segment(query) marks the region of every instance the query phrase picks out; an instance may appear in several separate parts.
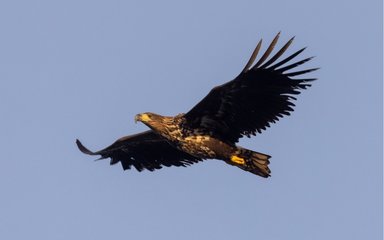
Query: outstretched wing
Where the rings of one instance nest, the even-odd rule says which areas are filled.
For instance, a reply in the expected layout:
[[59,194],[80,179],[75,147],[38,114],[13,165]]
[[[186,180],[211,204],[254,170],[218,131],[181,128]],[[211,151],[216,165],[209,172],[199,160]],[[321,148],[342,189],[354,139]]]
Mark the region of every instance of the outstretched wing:
[[123,169],[125,170],[130,169],[132,165],[139,171],[146,169],[151,171],[162,168],[162,166],[187,166],[202,160],[179,150],[173,147],[163,138],[151,130],[134,135],[128,136],[121,138],[105,149],[95,152],[93,152],[84,147],[80,141],[76,139],[76,143],[80,151],[86,154],[93,155],[101,155],[100,159],[111,158],[110,164],[112,165],[121,162]]
[[305,48],[298,51],[283,60],[276,62],[291,44],[293,40],[293,38],[288,41],[276,54],[266,61],[276,44],[279,37],[280,32],[273,40],[266,51],[258,61],[253,65],[261,46],[261,39],[251,57],[241,73],[235,79],[220,86],[213,88],[207,96],[188,112],[185,114],[186,122],[189,127],[218,138],[224,141],[231,142],[237,142],[240,137],[245,136],[255,135],[265,129],[285,115],[290,115],[294,105],[291,100],[297,100],[293,95],[299,94],[301,89],[306,89],[314,79],[293,79],[292,77],[304,74],[315,70],[317,68],[286,73],[313,58],[307,58],[287,65],[287,63],[293,59],[302,52]]

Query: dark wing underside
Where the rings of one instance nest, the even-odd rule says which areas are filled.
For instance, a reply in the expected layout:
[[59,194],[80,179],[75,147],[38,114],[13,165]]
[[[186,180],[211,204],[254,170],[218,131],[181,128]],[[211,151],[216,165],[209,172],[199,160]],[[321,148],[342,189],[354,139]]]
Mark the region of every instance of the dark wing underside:
[[121,138],[105,149],[95,152],[93,152],[84,147],[78,139],[76,142],[77,146],[83,153],[91,155],[101,155],[101,159],[107,158],[111,158],[110,164],[112,165],[121,162],[122,166],[124,170],[129,169],[133,166],[139,171],[146,169],[151,171],[162,168],[164,166],[168,167],[171,166],[187,166],[202,160],[194,157],[173,147],[163,138],[155,133],[151,130],[137,134]]
[[261,46],[261,41],[259,42],[250,59],[238,77],[231,81],[220,86],[213,88],[207,96],[203,99],[185,115],[188,127],[195,129],[228,142],[237,142],[243,135],[247,136],[254,135],[264,130],[284,115],[290,115],[294,105],[291,101],[296,99],[292,96],[299,94],[301,89],[306,89],[314,79],[293,79],[292,77],[300,75],[316,70],[317,69],[311,69],[285,73],[310,60],[312,58],[307,58],[290,64],[286,64],[301,53],[305,48],[301,49],[290,56],[276,63],[276,62],[289,46],[293,40],[293,38],[288,41],[276,54],[266,61],[273,49],[279,37],[279,33],[274,39],[266,51],[256,64],[253,65]]

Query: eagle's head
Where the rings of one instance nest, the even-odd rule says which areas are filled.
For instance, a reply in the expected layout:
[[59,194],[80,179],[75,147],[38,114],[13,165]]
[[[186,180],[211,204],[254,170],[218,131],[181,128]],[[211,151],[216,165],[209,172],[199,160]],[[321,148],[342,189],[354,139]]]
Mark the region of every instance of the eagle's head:
[[169,117],[165,117],[154,113],[146,112],[145,113],[137,114],[135,117],[135,122],[139,121],[143,123],[155,131],[160,133],[164,131],[164,127],[166,126],[168,121],[167,121]]
[[166,138],[172,138],[171,136],[175,132],[179,133],[181,132],[176,129],[179,129],[179,125],[183,118],[184,114],[179,114],[174,117],[168,116],[163,116],[153,113],[148,112],[144,113],[138,114],[135,117],[135,122],[139,121],[143,123],[153,130],[154,131],[159,134]]
[[162,117],[162,116],[153,113],[147,112],[145,113],[141,113],[136,115],[135,118],[135,122],[139,122],[138,121],[145,123],[143,124],[149,125],[154,122],[158,122],[161,121]]

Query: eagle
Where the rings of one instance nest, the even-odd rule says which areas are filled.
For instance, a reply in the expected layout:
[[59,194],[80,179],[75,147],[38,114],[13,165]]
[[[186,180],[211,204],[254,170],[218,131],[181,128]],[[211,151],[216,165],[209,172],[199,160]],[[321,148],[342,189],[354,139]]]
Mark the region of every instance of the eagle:
[[282,59],[282,56],[294,40],[294,36],[273,55],[269,58],[279,38],[279,32],[261,57],[255,63],[263,41],[259,41],[249,60],[239,75],[231,81],[215,87],[198,103],[190,111],[173,116],[163,116],[155,113],[147,112],[135,115],[135,120],[144,123],[150,130],[118,139],[111,145],[99,151],[93,152],[88,149],[77,139],[76,144],[81,152],[91,155],[101,155],[100,159],[110,158],[110,164],[112,165],[120,162],[124,170],[134,168],[140,172],[145,169],[152,171],[163,167],[178,166],[185,167],[209,159],[217,159],[246,171],[265,178],[269,177],[271,172],[268,166],[271,156],[266,154],[241,147],[237,143],[241,137],[259,134],[273,123],[293,111],[295,96],[299,94],[303,89],[307,89],[316,78],[293,78],[319,69],[315,68],[300,70],[295,68],[314,58],[310,57],[299,60],[293,60],[305,50],[305,47]]

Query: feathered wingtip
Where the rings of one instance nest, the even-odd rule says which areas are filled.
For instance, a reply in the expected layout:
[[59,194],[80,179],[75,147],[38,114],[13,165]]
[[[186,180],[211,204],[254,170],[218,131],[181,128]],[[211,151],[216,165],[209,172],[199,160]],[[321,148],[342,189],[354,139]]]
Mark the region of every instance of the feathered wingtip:
[[[243,74],[251,69],[259,67],[268,57],[273,50],[280,36],[280,32],[278,32],[278,33],[272,41],[267,50],[253,67],[252,66],[260,50],[262,42],[262,39],[259,41],[256,47],[246,65],[242,71]],[[272,58],[269,62],[274,59],[277,58],[284,53],[285,49],[286,50],[293,40],[293,37],[277,54],[273,57]]]
[[[267,61],[266,61],[272,52],[275,47],[280,36],[280,31],[274,38],[263,55],[261,57],[254,65],[254,63],[261,48],[262,40],[260,40],[247,63],[241,73],[245,73],[251,70],[260,69],[270,69],[275,70],[279,72],[284,72],[288,70],[292,69],[312,59],[314,57],[310,57],[294,63],[284,67],[280,67],[288,62],[305,50],[305,48],[301,49],[284,59],[276,63],[275,62],[282,56],[291,44],[295,37],[293,37],[274,55]],[[307,70],[286,74],[288,76],[292,76],[299,75],[317,70],[319,68],[313,68]],[[271,64],[275,63],[274,65]]]
[[92,155],[99,155],[98,153],[94,152],[93,152],[88,149],[77,139],[76,138],[76,142],[78,149],[79,147],[79,150],[85,154]]

